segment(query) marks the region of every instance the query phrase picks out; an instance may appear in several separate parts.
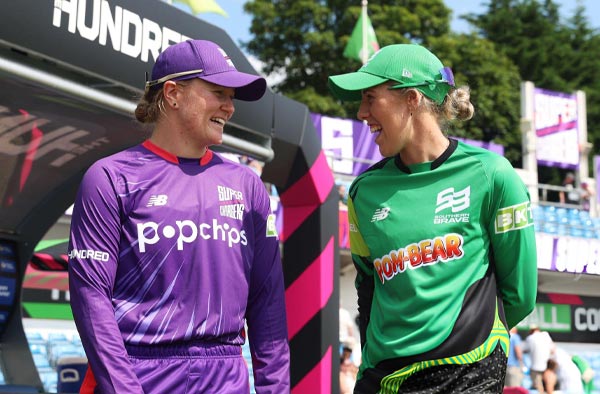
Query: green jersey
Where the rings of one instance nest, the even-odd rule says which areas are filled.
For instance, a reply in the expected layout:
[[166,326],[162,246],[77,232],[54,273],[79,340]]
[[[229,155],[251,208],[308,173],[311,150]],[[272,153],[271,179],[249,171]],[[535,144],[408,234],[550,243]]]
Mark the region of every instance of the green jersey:
[[[508,339],[507,328],[515,325],[533,310],[537,291],[537,269],[534,227],[528,192],[520,177],[505,158],[487,150],[452,140],[449,147],[436,161],[405,166],[399,157],[386,158],[356,178],[350,189],[348,207],[352,258],[357,269],[356,285],[358,290],[361,337],[363,344],[363,361],[360,374],[370,366],[394,371],[417,362],[437,360],[468,354],[489,340],[495,330]],[[468,358],[453,363],[469,363]]]

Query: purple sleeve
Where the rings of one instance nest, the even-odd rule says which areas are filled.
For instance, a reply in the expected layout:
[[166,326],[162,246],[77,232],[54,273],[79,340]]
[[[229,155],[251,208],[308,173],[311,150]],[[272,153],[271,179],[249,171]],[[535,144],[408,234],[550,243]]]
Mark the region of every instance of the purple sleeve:
[[274,217],[271,213],[269,197],[262,183],[258,183],[255,187],[254,216],[255,239],[253,268],[252,269],[246,318],[248,326],[250,350],[252,355],[256,394],[290,393],[289,362],[290,364],[285,304],[285,293],[282,266]]
[[91,368],[97,383],[96,392],[109,393],[143,393],[142,388],[129,362],[120,331],[116,321],[112,304],[112,296],[119,253],[120,227],[119,205],[113,183],[106,170],[97,164],[91,167],[84,177],[75,202],[71,226],[69,253],[69,285],[73,315]]

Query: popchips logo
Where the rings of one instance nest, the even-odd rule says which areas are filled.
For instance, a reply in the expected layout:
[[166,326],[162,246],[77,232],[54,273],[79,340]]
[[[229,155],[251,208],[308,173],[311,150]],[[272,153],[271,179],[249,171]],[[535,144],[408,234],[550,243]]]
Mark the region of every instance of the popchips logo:
[[175,221],[175,225],[166,225],[162,226],[154,222],[138,223],[137,228],[138,249],[142,253],[146,253],[146,246],[156,244],[163,237],[169,239],[176,238],[177,244],[177,250],[183,250],[185,244],[195,242],[199,237],[205,240],[212,240],[226,242],[229,248],[236,244],[247,245],[247,238],[244,230],[240,231],[226,223],[222,225],[218,223],[217,219],[213,219],[211,223],[201,223],[197,224],[190,220]]

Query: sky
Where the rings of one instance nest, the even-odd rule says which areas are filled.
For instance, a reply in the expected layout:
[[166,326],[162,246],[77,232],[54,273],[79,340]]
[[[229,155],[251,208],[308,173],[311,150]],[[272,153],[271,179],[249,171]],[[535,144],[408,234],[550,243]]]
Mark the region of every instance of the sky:
[[[243,12],[243,5],[247,0],[217,0],[217,3],[228,13],[228,17],[211,13],[199,14],[198,17],[225,30],[237,44],[241,41],[248,41],[250,37],[249,29],[251,21],[251,16]],[[458,16],[468,13],[481,13],[485,11],[486,7],[481,5],[489,2],[486,0],[445,0],[445,4],[453,11],[452,17],[451,30],[465,33],[469,32],[469,26],[467,22],[461,20]],[[600,1],[596,0],[580,0],[586,10],[586,15],[591,27],[600,29]],[[577,0],[554,0],[560,7],[561,14],[565,19],[572,16],[577,4]],[[174,0],[173,4],[185,10],[189,10],[186,5],[181,5]],[[352,0],[359,4],[361,0]]]

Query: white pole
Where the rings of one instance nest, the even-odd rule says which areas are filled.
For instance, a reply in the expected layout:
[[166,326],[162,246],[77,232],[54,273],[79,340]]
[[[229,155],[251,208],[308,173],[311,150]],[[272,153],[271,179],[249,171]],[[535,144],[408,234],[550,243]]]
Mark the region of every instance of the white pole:
[[362,38],[361,59],[363,64],[367,63],[368,58],[367,39],[368,35],[367,28],[367,8],[368,0],[362,0]]
[[537,204],[539,200],[538,193],[538,174],[537,167],[536,144],[535,119],[533,98],[534,96],[534,83],[527,81],[521,82],[521,121],[522,143],[522,153],[523,169],[527,177],[526,184],[529,190],[531,201]]

